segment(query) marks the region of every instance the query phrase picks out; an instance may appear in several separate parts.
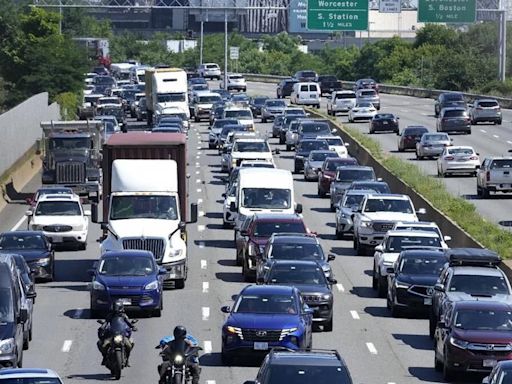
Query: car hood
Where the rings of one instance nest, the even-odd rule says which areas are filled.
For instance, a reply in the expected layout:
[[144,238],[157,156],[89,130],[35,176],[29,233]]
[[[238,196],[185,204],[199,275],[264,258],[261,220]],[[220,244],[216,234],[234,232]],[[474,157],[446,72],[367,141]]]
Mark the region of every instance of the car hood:
[[365,212],[361,214],[363,217],[373,221],[417,221],[416,215],[411,213],[393,212]]
[[323,163],[323,161],[310,161],[308,162],[311,167],[317,168],[321,168],[321,167]]
[[31,224],[46,225],[62,225],[75,226],[84,224],[84,217],[80,216],[42,216],[34,215],[31,220]]
[[295,287],[299,290],[302,295],[313,295],[326,294],[330,294],[331,290],[326,286],[319,285],[313,284],[294,284]]
[[96,279],[107,287],[112,288],[120,288],[118,287],[127,288],[143,288],[147,284],[152,282],[156,279],[154,275],[144,276],[109,276],[97,275]]
[[120,237],[137,237],[144,236],[149,238],[162,237],[167,238],[172,231],[176,228],[178,221],[176,220],[150,219],[127,219],[125,220],[111,220],[110,225],[115,233]]
[[286,314],[268,314],[246,313],[231,313],[225,325],[228,325],[240,328],[259,329],[276,330],[293,328],[297,327],[299,322],[298,315]]
[[439,276],[437,275],[411,275],[401,274],[397,277],[399,281],[413,285],[431,286],[435,285]]
[[232,152],[231,155],[232,159],[272,159],[272,153],[268,152]]
[[507,344],[512,342],[512,333],[504,331],[505,332],[494,331],[472,330],[464,330],[453,328],[452,335],[453,336],[462,340],[475,343],[500,344]]
[[46,250],[21,249],[2,249],[0,253],[4,253],[17,254],[22,255],[27,262],[28,263],[42,258],[46,258],[50,257],[50,252]]
[[389,263],[393,263],[397,260],[400,253],[398,252],[385,252],[381,254],[381,258],[383,262]]

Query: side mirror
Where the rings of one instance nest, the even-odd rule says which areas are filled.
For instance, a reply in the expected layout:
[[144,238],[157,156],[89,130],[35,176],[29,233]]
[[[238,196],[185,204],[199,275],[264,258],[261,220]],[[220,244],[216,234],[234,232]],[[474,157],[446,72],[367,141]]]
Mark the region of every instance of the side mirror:
[[337,284],[337,280],[333,278],[329,278],[328,280],[329,284],[333,285]]
[[21,309],[20,312],[18,319],[18,322],[21,323],[25,323],[27,321],[28,317],[28,313],[27,309]]
[[131,321],[130,319],[131,324],[135,324],[140,320],[136,319],[132,319]]
[[29,290],[31,291],[27,292],[26,297],[30,299],[33,299],[37,297],[37,293],[33,290]]
[[445,290],[444,284],[438,283],[436,283],[434,287],[434,290],[438,292],[444,292]]
[[256,280],[257,284],[264,284],[264,282],[265,282],[263,277],[258,277]]
[[311,315],[312,316],[314,312],[315,311],[311,308],[307,306],[304,309],[304,313],[308,315]]
[[303,212],[303,208],[302,204],[298,203],[296,206],[295,212],[299,214],[301,214]]
[[328,261],[332,261],[335,260],[336,256],[333,254],[329,254],[327,258]]
[[380,245],[375,246],[375,251],[379,252],[383,252],[384,249],[382,244],[378,244]]
[[124,124],[122,124],[121,127],[121,132],[123,133],[127,133],[128,131],[127,126]]
[[92,277],[92,275],[93,277],[96,271],[95,269],[88,269],[87,271],[88,275]]
[[29,197],[25,199],[26,204],[31,205],[33,201],[33,199]]
[[349,147],[351,145],[348,143],[344,143],[345,148],[346,147]]
[[331,132],[332,133],[334,134],[338,132],[337,131],[336,129],[332,129]]
[[244,230],[241,230],[240,233],[241,236],[248,236],[248,231]]
[[84,210],[84,216],[91,216],[91,210]]
[[230,211],[235,212],[236,210],[236,204],[235,202],[231,202],[230,205]]
[[229,306],[224,306],[222,307],[221,308],[221,312],[226,313],[230,313],[231,309]]
[[106,321],[101,319],[97,320],[97,323],[102,324],[102,325],[105,324]]
[[196,223],[198,219],[198,204],[196,203],[191,203],[190,208],[190,219],[189,223]]
[[400,136],[400,132],[398,130],[396,133],[397,136]]
[[387,273],[390,274],[394,274],[395,272],[395,271],[394,267],[387,267],[386,270]]
[[395,119],[400,120],[400,117],[398,116],[395,117],[397,118]]
[[167,270],[164,268],[159,268],[158,273],[158,275],[163,276],[167,274]]
[[486,376],[486,377],[482,379],[482,384],[490,384],[490,380],[489,376]]
[[32,210],[28,210],[25,212],[25,216],[29,217],[33,216],[33,212]]
[[227,196],[226,193],[222,193],[221,197],[222,196],[224,198],[228,197]]
[[380,182],[383,181],[383,180],[384,179],[380,178],[375,179]]
[[426,214],[426,210],[425,208],[421,208],[417,210],[417,214],[423,215]]
[[445,242],[451,241],[452,239],[452,237],[450,236],[444,236],[443,238]]
[[186,227],[186,223],[182,221],[180,221],[178,225],[178,228],[183,231],[183,229],[184,231]]

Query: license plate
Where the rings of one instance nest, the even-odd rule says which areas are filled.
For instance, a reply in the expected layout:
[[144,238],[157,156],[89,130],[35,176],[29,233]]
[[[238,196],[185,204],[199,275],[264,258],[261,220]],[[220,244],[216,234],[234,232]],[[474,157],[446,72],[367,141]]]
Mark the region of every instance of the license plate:
[[310,98],[316,98],[316,94],[310,94]]
[[63,238],[59,236],[53,236],[52,238],[52,242],[55,243],[61,243],[63,242]]
[[389,123],[387,121],[383,121],[383,125],[387,125]]
[[132,302],[131,299],[127,298],[123,298],[118,300],[124,305],[131,305]]
[[432,298],[424,298],[424,305],[432,305]]
[[464,162],[468,160],[469,159],[463,158],[458,158],[457,161],[460,162]]
[[493,367],[497,364],[497,360],[491,359],[484,359],[483,362],[483,367]]
[[254,350],[268,350],[268,342],[254,342]]

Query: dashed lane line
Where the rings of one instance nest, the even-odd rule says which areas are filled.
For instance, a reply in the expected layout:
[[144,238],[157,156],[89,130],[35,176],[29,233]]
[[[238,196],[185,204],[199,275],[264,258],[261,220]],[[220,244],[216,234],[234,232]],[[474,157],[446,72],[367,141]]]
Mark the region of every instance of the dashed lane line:
[[199,211],[198,214],[199,217],[201,217],[205,216],[205,212],[203,211]]
[[483,133],[487,133],[487,131],[483,129],[481,129],[479,130]]
[[198,225],[197,228],[199,232],[201,232],[205,230],[206,228],[206,226],[204,225]]
[[357,320],[361,318],[360,317],[357,311],[353,310],[351,310],[350,313],[353,319]]
[[207,260],[202,259],[200,263],[201,263],[201,269],[207,269]]
[[62,352],[66,352],[66,353],[70,351],[73,341],[71,340],[65,340],[62,347]]
[[205,340],[203,346],[203,350],[205,354],[210,354],[212,351],[212,342],[208,340]]
[[202,285],[202,292],[204,293],[208,293],[209,291],[209,282],[203,282]]
[[208,321],[210,316],[210,308],[208,307],[202,307],[202,320],[204,321]]
[[345,292],[345,288],[344,287],[341,283],[337,283],[336,286],[339,292]]
[[18,230],[19,227],[24,223],[27,218],[27,216],[22,216],[18,222],[12,227],[11,231],[15,231]]
[[201,193],[202,191],[202,189],[201,188],[197,188],[196,191],[197,193]]
[[366,345],[368,349],[371,354],[376,354],[378,353],[376,348],[375,347],[373,343],[369,342],[367,342]]
[[198,247],[202,249],[203,248],[205,248],[205,243],[202,241],[198,243]]

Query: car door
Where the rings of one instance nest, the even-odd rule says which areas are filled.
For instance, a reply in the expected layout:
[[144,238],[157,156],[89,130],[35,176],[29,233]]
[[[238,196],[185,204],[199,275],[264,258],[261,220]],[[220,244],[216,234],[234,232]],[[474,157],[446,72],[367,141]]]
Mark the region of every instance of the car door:
[[300,320],[302,323],[306,332],[304,339],[305,346],[309,344],[309,340],[312,340],[312,331],[313,317],[312,313],[305,312],[309,307],[307,306],[302,297],[296,290],[296,295],[298,299],[300,310]]
[[450,278],[452,274],[451,269],[445,269],[440,276],[438,282],[444,286],[444,291],[434,290],[432,306],[434,313],[436,322],[438,320],[442,312],[442,308],[444,300],[446,294],[445,292],[448,286]]
[[246,245],[248,237],[247,232],[252,221],[253,217],[249,217],[247,218],[246,218],[242,225],[240,229],[241,230],[236,233],[237,238],[236,239],[236,246],[242,256],[244,255]]

